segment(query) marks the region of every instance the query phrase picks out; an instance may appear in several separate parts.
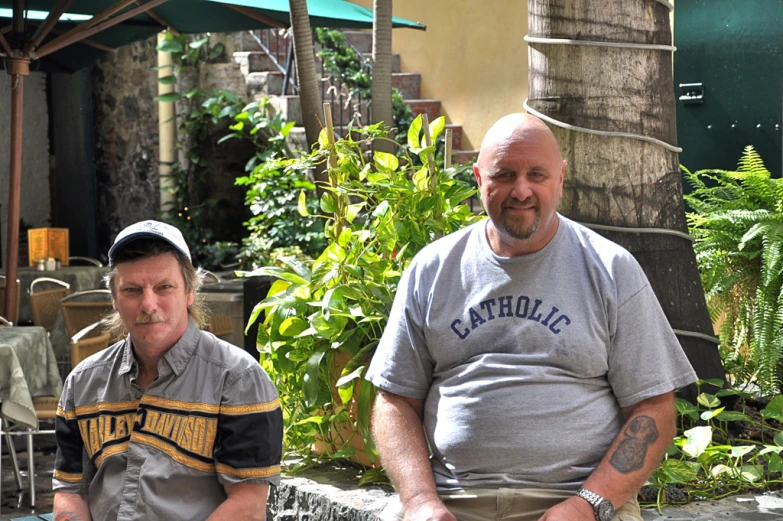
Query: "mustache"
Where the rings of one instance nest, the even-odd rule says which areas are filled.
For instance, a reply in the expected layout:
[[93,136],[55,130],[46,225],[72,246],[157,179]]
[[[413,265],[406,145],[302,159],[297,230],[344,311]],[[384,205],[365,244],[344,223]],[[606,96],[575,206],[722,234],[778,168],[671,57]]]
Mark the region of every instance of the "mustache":
[[165,322],[165,318],[164,316],[155,313],[151,314],[142,314],[138,316],[135,320],[135,324],[139,324],[160,323]]
[[510,197],[506,199],[503,203],[503,207],[522,207],[537,206],[537,201],[535,197],[531,196],[521,201],[514,197]]

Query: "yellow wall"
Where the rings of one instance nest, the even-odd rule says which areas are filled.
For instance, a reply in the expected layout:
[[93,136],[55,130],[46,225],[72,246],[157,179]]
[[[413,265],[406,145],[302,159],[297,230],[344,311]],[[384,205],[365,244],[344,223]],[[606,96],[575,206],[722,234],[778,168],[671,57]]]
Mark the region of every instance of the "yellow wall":
[[[440,99],[442,103],[441,115],[446,116],[447,122],[463,124],[463,149],[478,148],[485,133],[494,122],[505,114],[524,111],[522,103],[528,93],[528,67],[527,46],[522,38],[527,32],[527,1],[503,1],[477,2],[473,0],[393,0],[393,15],[426,24],[428,30],[398,29],[393,30],[393,50],[401,55],[401,71],[422,73],[421,98],[426,99]],[[351,0],[355,3],[372,8],[374,0]]]
[[[497,119],[511,112],[524,112],[522,104],[528,93],[528,48],[523,38],[528,32],[526,0],[491,0],[478,2],[473,0],[393,0],[393,15],[426,24],[428,30],[398,29],[393,30],[393,51],[401,54],[401,71],[406,72],[419,72],[421,76],[421,98],[426,99],[439,99],[442,103],[441,115],[445,115],[448,123],[457,123],[463,126],[463,149],[478,148],[487,130]],[[374,0],[350,0],[357,4],[372,8]],[[671,19],[672,29],[674,25],[672,12]]]

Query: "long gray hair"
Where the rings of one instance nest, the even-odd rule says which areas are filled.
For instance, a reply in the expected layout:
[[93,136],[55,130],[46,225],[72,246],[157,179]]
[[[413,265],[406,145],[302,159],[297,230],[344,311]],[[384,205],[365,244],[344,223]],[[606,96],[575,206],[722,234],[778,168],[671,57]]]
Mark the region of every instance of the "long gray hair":
[[[195,291],[196,295],[193,304],[188,307],[188,314],[202,330],[209,323],[209,310],[198,292],[202,285],[202,268],[196,269],[185,255],[164,240],[143,238],[132,241],[115,254],[110,272],[104,278],[104,282],[111,292],[113,300],[116,300],[116,289],[114,285],[118,264],[154,257],[167,253],[173,254],[178,261],[185,283],[186,294]],[[115,340],[125,337],[128,332],[123,321],[118,312],[114,312],[103,319],[105,329]]]

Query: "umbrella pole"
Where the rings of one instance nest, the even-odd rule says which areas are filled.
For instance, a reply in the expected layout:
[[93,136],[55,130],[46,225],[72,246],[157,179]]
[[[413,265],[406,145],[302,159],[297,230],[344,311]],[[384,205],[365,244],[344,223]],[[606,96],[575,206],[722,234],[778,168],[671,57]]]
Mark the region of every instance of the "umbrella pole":
[[5,306],[6,319],[15,324],[18,319],[17,299],[19,290],[17,282],[17,273],[19,249],[19,231],[22,157],[23,105],[24,76],[29,75],[29,58],[14,57],[5,59],[6,70],[11,75],[11,137],[8,218]]

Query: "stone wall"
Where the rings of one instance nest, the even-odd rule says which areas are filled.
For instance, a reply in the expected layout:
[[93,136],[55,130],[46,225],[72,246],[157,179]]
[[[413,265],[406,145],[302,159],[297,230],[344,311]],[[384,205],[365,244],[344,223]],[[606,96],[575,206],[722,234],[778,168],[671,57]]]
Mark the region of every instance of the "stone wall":
[[[107,251],[114,237],[122,228],[135,221],[156,217],[160,210],[160,198],[158,169],[159,143],[157,97],[156,38],[123,47],[115,54],[106,56],[94,66],[92,75],[95,119],[95,165],[99,196],[98,207],[99,218],[98,231],[99,251]],[[216,240],[234,240],[242,231],[241,224],[249,215],[244,206],[244,189],[234,186],[234,178],[244,174],[244,166],[254,151],[232,141],[217,146],[217,140],[228,132],[223,129],[212,134],[207,155],[212,163],[212,173],[209,178],[209,196],[218,201],[220,220],[212,225]],[[213,63],[202,64],[199,85],[208,91],[213,87],[228,90],[243,98],[247,97],[246,83],[237,63],[226,63],[240,44],[239,36],[222,35],[218,38],[213,35],[211,46],[219,40],[226,46],[226,52]],[[184,92],[195,86],[193,77],[185,72],[181,77],[180,91]],[[184,113],[185,107],[178,108],[178,123]],[[185,154],[180,154],[180,160],[185,160]]]
[[[20,207],[20,215],[25,224],[35,227],[45,227],[50,225],[51,211],[50,186],[50,169],[49,162],[50,152],[48,132],[49,119],[46,95],[46,75],[41,73],[34,72],[24,79],[22,177]],[[3,72],[0,78],[0,243],[2,247],[3,266],[5,266],[6,250],[10,155],[11,95],[11,77]]]
[[94,65],[92,74],[95,126],[95,153],[94,160],[98,193],[98,251],[107,251],[117,233],[126,226],[136,221],[156,217],[160,209],[158,127],[157,91],[156,50],[156,36],[145,41],[123,46],[115,53],[109,53]]

